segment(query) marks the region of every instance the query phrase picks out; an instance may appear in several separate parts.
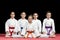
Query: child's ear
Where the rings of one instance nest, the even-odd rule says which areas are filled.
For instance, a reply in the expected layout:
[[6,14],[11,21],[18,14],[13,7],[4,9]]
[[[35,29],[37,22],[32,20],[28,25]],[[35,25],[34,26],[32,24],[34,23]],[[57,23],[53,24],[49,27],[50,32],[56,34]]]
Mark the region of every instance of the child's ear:
[[37,15],[37,17],[38,17],[38,16]]

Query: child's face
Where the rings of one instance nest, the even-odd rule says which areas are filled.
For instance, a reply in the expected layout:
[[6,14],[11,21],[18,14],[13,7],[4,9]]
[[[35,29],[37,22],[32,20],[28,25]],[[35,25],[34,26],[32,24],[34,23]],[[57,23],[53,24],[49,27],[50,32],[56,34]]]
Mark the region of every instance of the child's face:
[[33,16],[35,20],[36,19],[38,18],[38,14],[36,13],[35,12]]
[[46,16],[47,18],[51,18],[51,13],[47,13]]
[[24,11],[21,15],[22,18],[25,18],[26,17],[26,13]]
[[33,20],[32,16],[29,16],[28,19],[29,22],[32,22],[32,18]]
[[12,11],[10,15],[12,19],[13,18],[15,17],[15,13],[13,12]]

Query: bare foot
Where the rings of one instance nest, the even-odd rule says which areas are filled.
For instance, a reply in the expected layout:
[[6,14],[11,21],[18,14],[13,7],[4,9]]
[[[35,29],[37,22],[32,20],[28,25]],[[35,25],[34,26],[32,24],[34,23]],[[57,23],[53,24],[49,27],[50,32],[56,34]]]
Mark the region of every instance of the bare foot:
[[55,35],[50,35],[51,38],[55,38],[57,36]]

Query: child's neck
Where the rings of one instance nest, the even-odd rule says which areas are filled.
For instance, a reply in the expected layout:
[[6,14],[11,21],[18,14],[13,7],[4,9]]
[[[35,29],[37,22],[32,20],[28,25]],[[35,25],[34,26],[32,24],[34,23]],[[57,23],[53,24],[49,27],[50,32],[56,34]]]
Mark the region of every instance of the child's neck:
[[13,19],[15,18],[10,18]]
[[28,22],[31,24],[33,22]]
[[20,19],[24,19],[26,18],[22,18]]
[[51,18],[46,18],[49,20]]
[[37,18],[33,19],[36,20],[37,20]]

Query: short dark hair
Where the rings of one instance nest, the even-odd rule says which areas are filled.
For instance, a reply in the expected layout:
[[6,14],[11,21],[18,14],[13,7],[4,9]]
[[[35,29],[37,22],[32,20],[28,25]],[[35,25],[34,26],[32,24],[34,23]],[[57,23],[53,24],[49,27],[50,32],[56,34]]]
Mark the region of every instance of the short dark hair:
[[21,14],[24,13],[26,14],[27,13],[23,11],[22,13],[21,11]]
[[38,13],[35,13],[32,15],[37,14],[38,16]]
[[47,13],[52,13],[49,11],[47,11]]
[[30,15],[27,17],[31,16],[33,15]]

